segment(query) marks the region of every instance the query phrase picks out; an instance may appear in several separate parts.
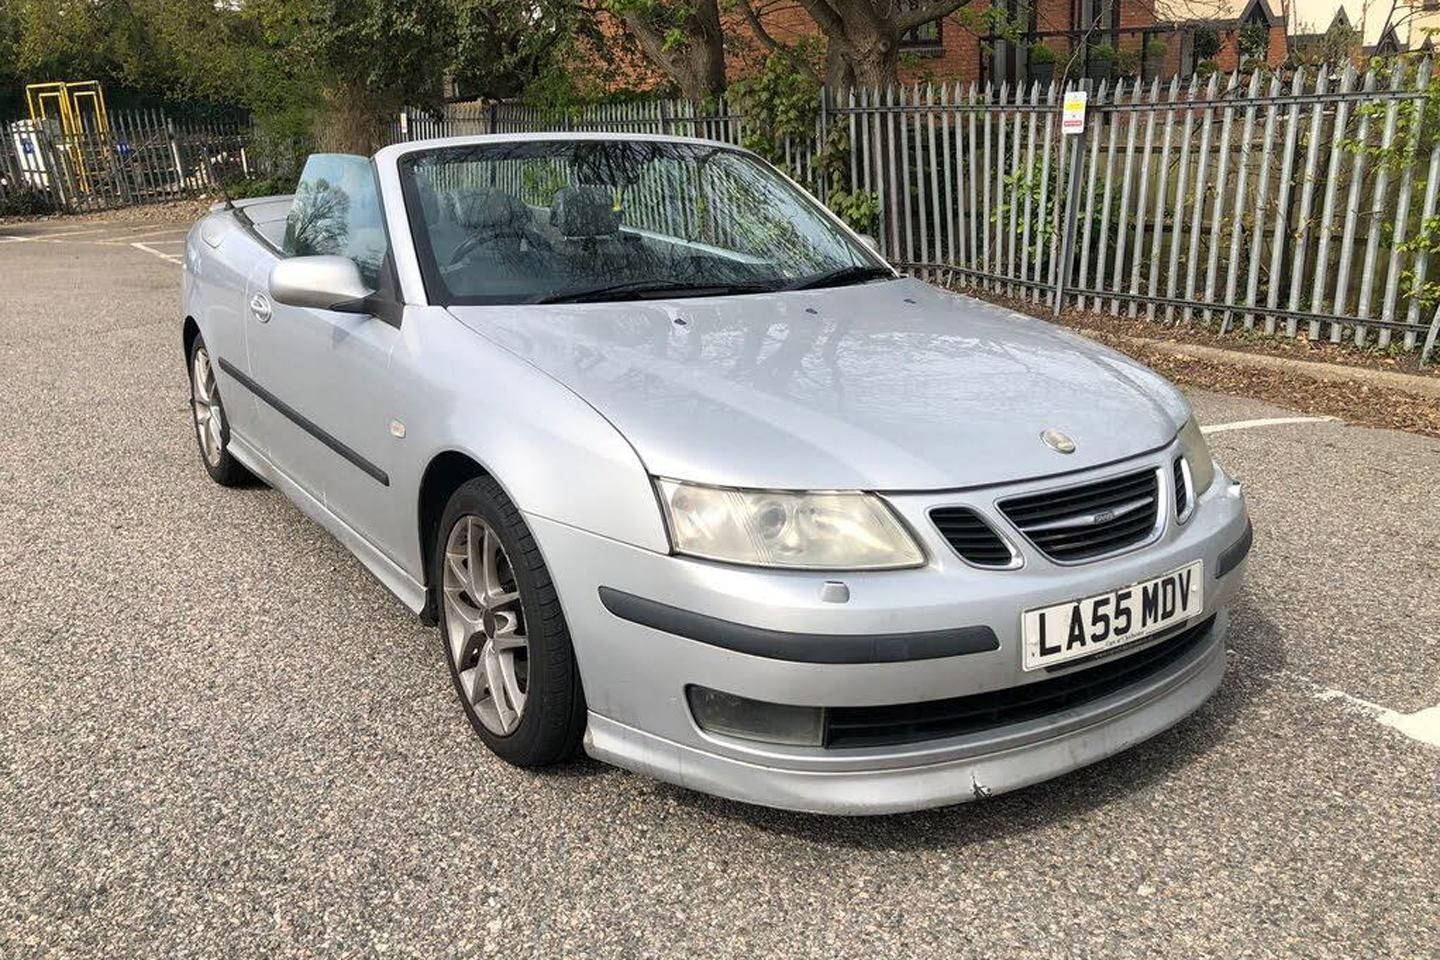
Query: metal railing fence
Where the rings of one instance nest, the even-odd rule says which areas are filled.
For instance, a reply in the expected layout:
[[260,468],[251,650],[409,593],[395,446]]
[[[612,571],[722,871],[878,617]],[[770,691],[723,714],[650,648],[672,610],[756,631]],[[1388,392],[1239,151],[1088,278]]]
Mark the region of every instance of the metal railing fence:
[[[54,121],[19,120],[0,124],[0,213],[17,214],[72,213],[169,200],[216,189],[218,180],[269,176],[276,168],[298,168],[295,145],[269,142],[247,122],[176,122],[159,110],[111,111],[108,129],[67,133]],[[304,146],[299,147],[299,160],[303,162]]]
[[[1428,90],[1429,60],[1360,73],[1350,67],[1143,83],[1123,79],[1091,89],[1084,133],[1061,133],[1062,84],[995,88],[950,84],[849,92],[841,101],[823,90],[816,104],[813,133],[777,144],[776,160],[824,201],[837,190],[874,197],[880,215],[870,227],[882,254],[903,269],[938,282],[1116,315],[1407,350],[1433,351],[1440,317],[1435,304],[1440,286],[1440,140]],[[303,144],[267,142],[250,124],[179,124],[154,111],[113,113],[110,133],[69,136],[29,120],[0,125],[0,213],[75,211],[167,199],[214,188],[216,178],[294,173],[306,149]],[[704,107],[684,101],[653,100],[554,112],[512,103],[454,104],[438,115],[407,109],[390,132],[395,141],[480,133],[580,130],[652,132],[743,143],[749,122],[723,101]]]
[[[840,102],[821,92],[812,136],[781,143],[779,162],[824,201],[834,188],[875,195],[881,213],[873,229],[880,251],[898,266],[931,280],[1115,315],[1327,340],[1388,349],[1433,351],[1440,312],[1436,311],[1440,139],[1422,136],[1430,62],[1359,72],[1350,67],[1162,82],[1106,81],[1091,89],[1084,133],[1061,134],[1061,107],[1067,87],[1057,83],[1020,88],[949,84],[851,92]],[[393,132],[396,139],[545,130],[614,130],[690,135],[741,143],[747,124],[722,102],[707,111],[680,100],[595,106],[558,114],[505,103],[455,106],[439,117],[409,110]],[[836,128],[844,137],[836,176]],[[828,174],[820,157],[830,147]]]

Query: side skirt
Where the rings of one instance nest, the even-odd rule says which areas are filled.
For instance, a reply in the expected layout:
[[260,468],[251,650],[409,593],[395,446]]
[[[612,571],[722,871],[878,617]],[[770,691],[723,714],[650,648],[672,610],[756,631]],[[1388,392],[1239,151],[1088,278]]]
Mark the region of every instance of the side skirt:
[[361,534],[338,517],[320,501],[282,472],[263,455],[232,430],[229,449],[232,455],[253,473],[281,492],[307,516],[331,534],[345,547],[387,588],[414,612],[421,613],[426,606],[427,592],[422,585],[382,553]]

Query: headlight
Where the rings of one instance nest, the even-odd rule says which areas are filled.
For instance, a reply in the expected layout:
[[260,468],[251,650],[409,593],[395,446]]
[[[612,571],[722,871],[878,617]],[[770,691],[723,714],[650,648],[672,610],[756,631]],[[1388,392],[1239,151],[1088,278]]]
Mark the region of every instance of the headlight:
[[720,561],[761,566],[838,570],[885,569],[920,565],[925,558],[919,547],[882,500],[871,494],[852,492],[774,492],[711,487],[660,478],[657,483],[666,515],[672,544],[677,552]]
[[1213,481],[1215,472],[1213,458],[1196,419],[1192,416],[1179,433],[1180,446],[1189,470],[1196,497],[1208,489]]

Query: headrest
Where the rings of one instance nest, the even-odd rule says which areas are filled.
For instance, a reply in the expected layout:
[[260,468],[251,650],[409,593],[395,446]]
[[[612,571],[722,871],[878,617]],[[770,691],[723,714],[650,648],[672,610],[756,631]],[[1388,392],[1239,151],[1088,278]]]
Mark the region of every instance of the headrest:
[[623,212],[616,208],[613,190],[609,187],[590,185],[564,187],[554,195],[550,213],[550,223],[566,238],[582,238],[610,236],[618,232]]
[[469,231],[484,230],[502,232],[508,229],[520,229],[529,222],[530,210],[519,198],[496,189],[484,188],[472,188],[456,195],[454,199],[455,218],[458,225]]

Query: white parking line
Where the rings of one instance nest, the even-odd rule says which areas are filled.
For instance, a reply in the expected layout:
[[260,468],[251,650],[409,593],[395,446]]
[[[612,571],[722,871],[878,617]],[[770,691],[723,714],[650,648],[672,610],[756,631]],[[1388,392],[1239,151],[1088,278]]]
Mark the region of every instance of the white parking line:
[[149,240],[153,238],[179,235],[177,239],[167,240],[163,242],[183,242],[184,234],[188,232],[186,228],[178,227],[158,228],[153,228],[146,230],[107,237],[97,241],[108,244],[124,244],[139,240]]
[[89,228],[49,232],[38,234],[30,239],[43,240],[54,240],[60,238],[86,236],[105,232],[107,227],[92,227]]
[[154,256],[178,266],[183,266],[183,262],[180,258],[155,249],[145,243],[139,242],[133,242],[130,246],[148,253]]
[[1325,689],[1316,694],[1319,699],[1329,701],[1338,700],[1357,710],[1371,715],[1383,725],[1390,727],[1416,741],[1440,748],[1440,706],[1425,708],[1413,713],[1404,714],[1334,689]]
[[1263,418],[1202,426],[1200,431],[1204,434],[1209,434],[1262,427],[1302,423],[1325,422],[1340,422],[1340,418],[1329,416],[1297,416],[1289,417]]

